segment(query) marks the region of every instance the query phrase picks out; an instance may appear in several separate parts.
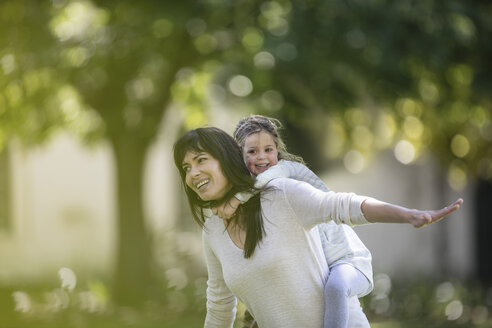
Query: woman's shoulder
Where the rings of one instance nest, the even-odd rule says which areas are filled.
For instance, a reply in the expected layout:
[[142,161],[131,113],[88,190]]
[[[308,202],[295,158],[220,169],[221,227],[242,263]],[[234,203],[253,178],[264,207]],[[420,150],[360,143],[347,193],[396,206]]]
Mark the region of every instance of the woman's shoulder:
[[223,230],[224,226],[224,222],[222,219],[215,215],[210,215],[212,216],[207,217],[204,223],[204,231],[215,231],[220,229],[221,227]]
[[278,201],[278,197],[283,198],[290,199],[293,197],[299,197],[302,193],[306,193],[311,191],[311,189],[315,189],[311,185],[303,181],[296,180],[291,178],[277,178],[270,181],[265,187],[264,192],[262,192],[262,195],[275,195],[275,197]]
[[[275,190],[276,189],[285,190],[283,189],[296,188],[305,185],[309,185],[309,184],[303,181],[298,180],[291,178],[290,178],[281,177],[270,180],[266,186],[267,190],[271,189]],[[273,187],[274,188],[269,188],[269,187]]]

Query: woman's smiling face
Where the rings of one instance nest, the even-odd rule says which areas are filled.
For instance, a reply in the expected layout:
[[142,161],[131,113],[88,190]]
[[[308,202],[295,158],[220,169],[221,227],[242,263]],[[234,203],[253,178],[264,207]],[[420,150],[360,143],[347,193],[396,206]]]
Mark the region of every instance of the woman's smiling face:
[[201,199],[207,201],[214,200],[218,200],[222,198],[231,190],[232,186],[223,173],[219,161],[206,152],[198,152],[188,151],[185,156],[182,163],[182,167],[186,174],[185,179],[186,185],[192,189]]
[[263,172],[272,166],[276,165],[278,162],[278,151],[277,146],[271,134],[261,130],[260,132],[254,133],[246,137],[244,141],[243,152],[243,157],[248,169],[252,174],[257,175]]

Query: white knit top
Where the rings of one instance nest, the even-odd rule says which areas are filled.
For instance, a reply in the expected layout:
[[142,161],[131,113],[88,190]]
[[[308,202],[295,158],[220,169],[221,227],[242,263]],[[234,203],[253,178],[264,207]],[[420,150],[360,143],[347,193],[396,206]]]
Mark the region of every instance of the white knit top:
[[[327,223],[323,223],[318,226],[319,234],[324,254],[329,267],[330,268],[342,263],[352,265],[364,274],[369,282],[369,288],[357,296],[362,297],[368,294],[373,288],[372,256],[370,252],[351,227],[346,224],[336,224],[333,220]],[[304,164],[292,161],[280,160],[278,163],[256,177],[255,187],[261,189],[272,179],[284,177],[306,182],[323,191],[330,191],[323,181],[306,166]],[[253,194],[249,192],[242,192],[239,197],[245,200],[249,199]],[[349,224],[354,224],[350,221]]]
[[[265,232],[263,239],[249,259],[244,258],[243,251],[232,242],[225,228],[223,219],[213,216],[206,220],[203,235],[204,248],[208,270],[207,309],[205,327],[232,327],[235,316],[236,297],[242,301],[262,328],[289,327],[319,328],[323,327],[324,304],[323,287],[328,275],[328,267],[322,251],[317,225],[328,217],[339,223],[343,222],[357,224],[367,223],[361,211],[360,207],[365,198],[351,193],[323,192],[304,182],[282,178],[271,181],[268,185],[269,189],[261,194],[261,203]],[[366,320],[358,304],[358,299],[354,297],[349,300],[351,321]]]
[[[369,288],[357,296],[362,297],[368,294],[373,288],[372,256],[370,252],[351,227],[346,224],[337,224],[333,221],[320,224],[318,227],[322,248],[329,267],[330,268],[343,263],[352,265],[364,274],[369,282]],[[292,161],[280,160],[277,165],[269,168],[268,170],[257,176],[257,181],[255,186],[261,188],[274,178],[285,177],[307,182],[316,188],[325,191],[330,191],[323,181],[306,166],[304,164]]]

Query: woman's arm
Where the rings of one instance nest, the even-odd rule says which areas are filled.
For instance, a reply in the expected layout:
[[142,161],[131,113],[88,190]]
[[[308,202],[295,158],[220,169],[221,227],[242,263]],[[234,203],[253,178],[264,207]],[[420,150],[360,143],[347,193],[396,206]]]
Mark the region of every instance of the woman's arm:
[[288,206],[294,213],[298,220],[304,227],[309,228],[321,223],[329,221],[333,221],[337,224],[360,225],[369,223],[364,216],[361,210],[361,205],[368,197],[357,195],[353,193],[343,193],[331,191],[325,192],[315,188],[306,182],[294,180],[290,179],[276,179],[271,181],[268,185],[274,190],[283,191],[284,196]]
[[221,265],[207,241],[206,232],[203,231],[202,238],[208,273],[207,288],[207,313],[204,326],[206,328],[232,328],[236,313],[236,298],[228,288],[224,281]]
[[417,228],[422,227],[440,220],[446,216],[459,209],[463,201],[461,198],[448,206],[437,210],[426,210],[410,209],[396,205],[379,201],[372,198],[368,198],[362,203],[361,208],[365,217],[369,222],[392,223],[408,223]]
[[437,221],[458,209],[464,200],[460,199],[449,206],[438,210],[425,211],[406,208],[392,204],[382,202],[372,198],[351,193],[323,192],[314,188],[306,183],[296,181],[289,179],[278,179],[271,182],[272,186],[282,190],[290,207],[301,222],[308,227],[318,224],[327,220],[332,220],[338,224],[343,223],[351,225],[357,225],[371,223],[409,223],[416,227],[420,227]]

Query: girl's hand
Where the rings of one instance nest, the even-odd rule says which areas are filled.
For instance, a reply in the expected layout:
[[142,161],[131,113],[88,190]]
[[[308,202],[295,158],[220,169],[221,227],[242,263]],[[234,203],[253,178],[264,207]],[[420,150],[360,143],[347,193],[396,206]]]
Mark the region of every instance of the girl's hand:
[[232,198],[220,205],[216,207],[212,208],[212,213],[216,215],[222,219],[228,219],[232,218],[235,214],[235,212],[240,204],[241,204],[239,200],[235,197],[232,197]]
[[440,220],[446,216],[459,209],[459,208],[463,202],[461,198],[456,201],[450,205],[441,209],[437,210],[410,210],[409,220],[408,220],[410,224],[417,228],[423,227],[427,225],[431,224]]

